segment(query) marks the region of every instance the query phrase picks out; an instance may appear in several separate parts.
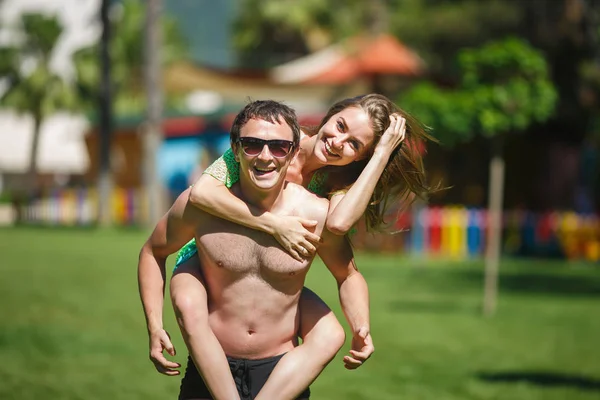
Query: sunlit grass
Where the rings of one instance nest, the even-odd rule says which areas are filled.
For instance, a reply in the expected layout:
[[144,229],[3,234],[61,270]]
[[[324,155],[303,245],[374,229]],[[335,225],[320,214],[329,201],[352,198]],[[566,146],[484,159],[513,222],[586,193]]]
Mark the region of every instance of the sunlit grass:
[[[341,353],[312,386],[313,399],[593,399],[600,397],[600,318],[600,270],[598,265],[532,260],[507,260],[502,263],[501,291],[498,314],[490,320],[480,316],[482,265],[479,261],[458,262],[428,261],[384,255],[358,254],[358,264],[369,282],[371,293],[372,332],[376,348],[374,356],[359,370],[351,372],[342,368]],[[145,234],[139,231],[109,231],[19,228],[0,230],[0,399],[176,399],[180,378],[165,377],[156,373],[148,359],[145,326],[137,291],[136,274],[137,255]],[[343,320],[339,307],[335,283],[321,263],[315,263],[306,284],[321,295]],[[179,351],[176,359],[183,363],[187,354],[175,323],[171,307],[165,306],[165,323]]]

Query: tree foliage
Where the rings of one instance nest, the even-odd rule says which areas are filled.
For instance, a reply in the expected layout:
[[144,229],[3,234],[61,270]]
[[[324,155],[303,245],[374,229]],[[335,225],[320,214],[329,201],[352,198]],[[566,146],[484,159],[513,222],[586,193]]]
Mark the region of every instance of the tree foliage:
[[451,71],[453,67],[451,61],[459,50],[465,47],[478,46],[490,41],[499,39],[516,30],[524,17],[524,6],[518,2],[509,2],[502,0],[463,0],[455,1],[433,0],[397,0],[389,2],[390,6],[389,28],[390,32],[412,47],[418,49],[419,53],[426,61],[431,72],[438,73]]
[[596,26],[590,33],[596,46],[596,55],[592,58],[581,64],[582,86],[580,95],[583,105],[591,112],[592,118],[589,130],[589,137],[593,138],[600,143],[600,47],[600,26]]
[[[458,57],[460,84],[452,90],[439,88],[430,84],[420,84],[400,98],[400,104],[435,128],[434,133],[444,142],[449,144],[468,140],[478,133],[485,137],[501,139],[506,133],[523,131],[536,122],[543,122],[549,118],[557,101],[557,93],[550,79],[546,62],[541,53],[522,40],[511,38],[501,41],[490,43],[479,48],[462,50]],[[488,209],[484,302],[484,313],[492,316],[496,307],[498,272],[502,220],[504,175],[505,171],[502,149],[502,140],[493,140],[491,149]]]
[[[140,0],[124,0],[113,13],[111,35],[110,51],[111,61],[111,76],[113,84],[114,102],[114,108],[117,114],[134,114],[141,113],[146,107],[146,97],[144,89],[144,50],[145,46],[143,33],[145,24],[145,6]],[[78,50],[74,55],[77,83],[81,99],[88,110],[93,110],[96,106],[99,93],[100,73],[99,42],[91,46]],[[187,46],[174,19],[163,16],[162,21],[163,42],[161,51],[164,65],[185,58],[187,51]],[[173,106],[179,104],[177,97],[167,96],[167,101]]]
[[0,72],[7,88],[0,98],[0,106],[12,109],[20,113],[32,114],[36,119],[41,119],[59,110],[69,110],[77,107],[73,87],[54,71],[50,67],[50,60],[57,42],[62,32],[62,26],[56,17],[32,13],[22,15],[15,32],[21,40],[14,45],[0,48]]
[[513,38],[502,41],[493,42],[477,49],[465,49],[457,56],[461,80],[457,88],[451,89],[440,88],[430,83],[423,83],[416,85],[402,96],[399,101],[407,110],[419,116],[425,123],[435,127],[434,133],[444,143],[450,144],[471,139],[473,135],[478,133],[489,138],[504,133],[523,131],[533,124],[543,122],[549,118],[557,101],[557,94],[549,76],[547,63],[541,53],[522,40]]
[[293,57],[297,57],[354,35],[371,31],[373,25],[379,25],[409,45],[417,49],[434,69],[444,66],[444,61],[460,47],[466,45],[476,45],[514,30],[522,17],[522,10],[517,3],[494,0],[461,0],[450,2],[443,0],[384,0],[372,1],[350,0],[243,0],[234,29],[234,44],[240,52],[244,67],[249,59],[250,65],[269,66]]

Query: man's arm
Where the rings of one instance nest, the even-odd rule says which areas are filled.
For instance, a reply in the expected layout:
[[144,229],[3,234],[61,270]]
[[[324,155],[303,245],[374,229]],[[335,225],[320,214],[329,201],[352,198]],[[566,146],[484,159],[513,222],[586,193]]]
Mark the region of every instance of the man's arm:
[[168,334],[163,328],[163,311],[164,291],[166,276],[165,264],[168,256],[175,252],[194,236],[194,222],[199,216],[200,211],[191,206],[186,209],[187,200],[189,195],[189,189],[180,195],[171,208],[159,221],[154,230],[140,251],[138,266],[138,279],[139,291],[145,315],[150,343],[150,358],[159,372],[168,375],[178,375],[179,371],[173,368],[180,368],[179,364],[167,360],[162,353],[164,349],[174,357],[175,351]]
[[[145,314],[150,342],[150,358],[159,372],[168,375],[179,375],[179,364],[167,360],[163,354],[163,350],[167,350],[172,357],[176,354],[168,334],[163,327],[162,318],[164,291],[166,276],[165,265],[167,256],[178,250],[187,242],[194,237],[195,229],[202,221],[205,214],[188,203],[189,189],[181,194],[167,213],[159,221],[151,235],[142,248],[138,267],[138,275],[139,289]],[[221,348],[217,347],[218,342],[203,349],[208,359],[212,360],[211,370],[207,371],[199,368],[200,372],[204,378],[209,389],[215,399],[235,399],[239,398],[227,361]],[[212,332],[208,332],[204,337],[213,336]]]
[[352,249],[346,236],[339,236],[325,230],[322,235],[323,241],[318,250],[319,255],[336,280],[338,287],[341,306],[345,316],[351,328],[353,336],[350,356],[343,357],[346,369],[355,369],[370,357],[374,350],[370,332],[369,296],[366,281],[357,268],[355,263]]

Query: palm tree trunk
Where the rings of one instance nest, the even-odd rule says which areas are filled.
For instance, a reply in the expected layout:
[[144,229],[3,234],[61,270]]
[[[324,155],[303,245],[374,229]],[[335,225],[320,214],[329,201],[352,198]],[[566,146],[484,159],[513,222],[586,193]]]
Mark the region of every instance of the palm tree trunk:
[[369,33],[373,36],[377,36],[388,31],[389,27],[388,18],[388,7],[387,0],[370,0],[366,6],[367,8],[365,16],[366,18],[366,26]]
[[98,221],[99,225],[104,227],[112,225],[111,196],[113,185],[110,164],[110,154],[112,130],[112,110],[111,103],[112,99],[111,70],[111,64],[109,50],[111,31],[110,27],[109,14],[110,0],[102,0],[101,9],[102,33],[100,45],[100,53],[101,75],[99,103],[100,117],[99,136],[100,148],[98,184]]
[[147,226],[153,226],[161,216],[163,211],[162,204],[162,192],[158,174],[156,157],[162,138],[162,129],[161,124],[162,120],[163,104],[161,81],[161,65],[160,61],[161,31],[159,22],[162,5],[162,0],[147,0],[147,4],[145,32],[146,70],[146,87],[148,103],[146,130],[143,136],[144,170],[143,178],[148,204],[148,213],[146,222]]
[[[370,0],[366,6],[367,8],[365,16],[366,16],[366,24],[367,30],[372,37],[376,37],[388,31],[388,6],[386,0]],[[370,76],[371,86],[371,92],[385,95],[389,95],[385,89],[384,78],[381,74],[373,74]]]
[[27,186],[26,193],[30,200],[34,195],[37,189],[37,185],[38,153],[42,120],[41,114],[37,112],[33,114],[34,121],[34,125],[32,143],[30,149],[30,153],[29,164],[27,174]]
[[492,138],[492,154],[490,165],[488,204],[488,218],[487,235],[488,239],[487,243],[485,259],[484,300],[483,312],[485,316],[492,316],[495,312],[497,304],[498,275],[501,247],[502,223],[503,196],[505,167],[503,156],[503,136]]

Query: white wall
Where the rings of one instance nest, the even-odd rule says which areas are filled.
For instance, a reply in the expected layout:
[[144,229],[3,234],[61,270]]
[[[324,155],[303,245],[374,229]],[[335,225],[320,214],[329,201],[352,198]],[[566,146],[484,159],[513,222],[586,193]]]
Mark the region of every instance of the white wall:
[[[44,173],[53,173],[76,174],[84,173],[89,166],[89,159],[84,140],[84,135],[89,123],[84,116],[60,113],[46,119],[41,127],[40,144],[38,151],[38,171]],[[26,172],[29,161],[30,148],[33,137],[33,121],[31,117],[18,115],[9,111],[0,111],[0,171],[12,173],[19,173]]]

